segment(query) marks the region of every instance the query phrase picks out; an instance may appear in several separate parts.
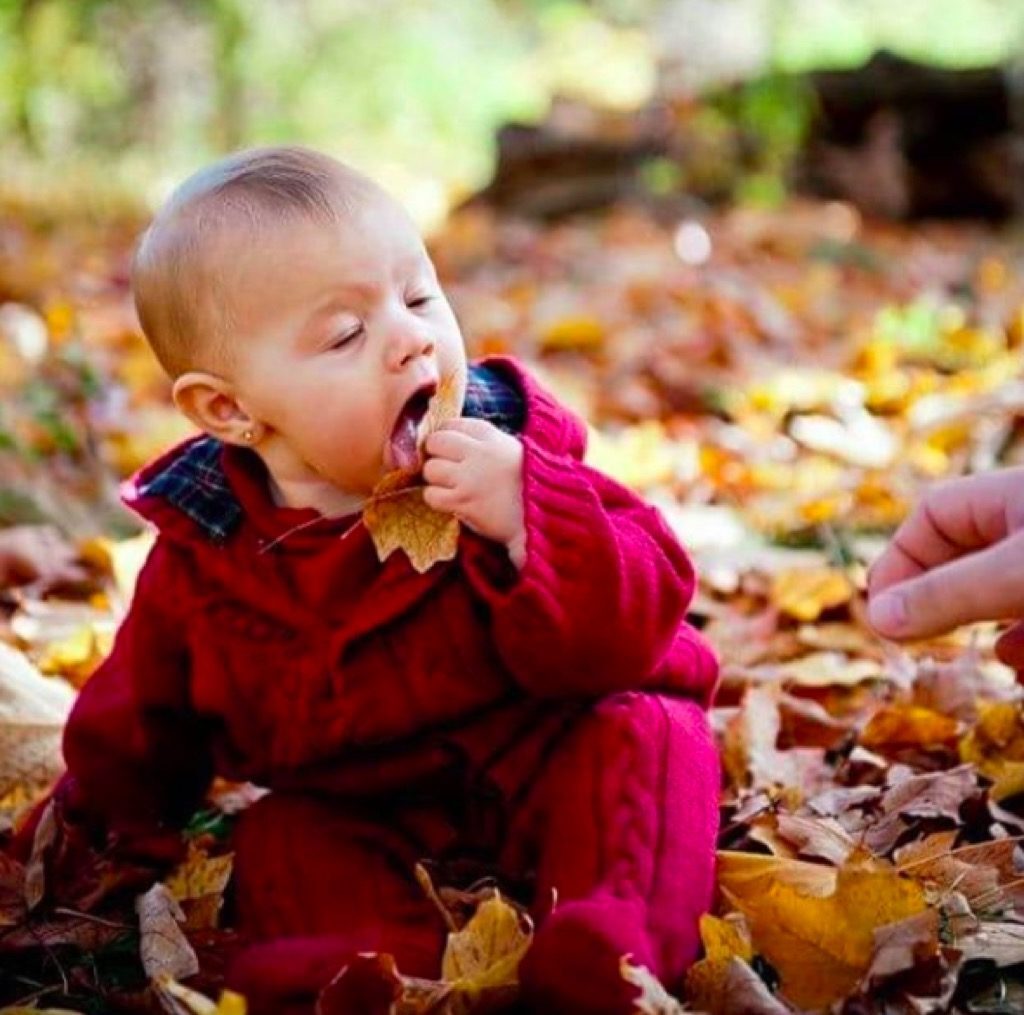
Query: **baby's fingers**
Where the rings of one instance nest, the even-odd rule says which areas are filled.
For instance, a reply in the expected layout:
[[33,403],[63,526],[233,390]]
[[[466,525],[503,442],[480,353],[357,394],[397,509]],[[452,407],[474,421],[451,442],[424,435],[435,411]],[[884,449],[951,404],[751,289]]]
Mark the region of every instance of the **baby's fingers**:
[[876,630],[884,636],[900,640],[929,637],[973,621],[1024,616],[1024,531],[987,548],[942,565],[871,596],[868,616]]

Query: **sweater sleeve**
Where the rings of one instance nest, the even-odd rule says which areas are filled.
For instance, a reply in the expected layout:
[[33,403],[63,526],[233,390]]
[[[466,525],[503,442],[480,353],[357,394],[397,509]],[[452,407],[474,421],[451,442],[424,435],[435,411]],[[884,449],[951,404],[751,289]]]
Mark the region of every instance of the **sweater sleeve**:
[[481,552],[471,553],[466,564],[471,583],[489,606],[496,648],[515,679],[531,694],[548,697],[598,696],[622,690],[646,688],[680,691],[705,700],[717,676],[717,661],[709,648],[684,619],[696,585],[692,562],[657,511],[621,485],[568,454],[553,451],[524,436],[523,488],[527,559],[517,577],[503,579]]
[[[88,681],[77,698],[64,731],[63,748],[66,770],[51,796],[59,828],[71,839],[85,841],[126,861],[159,863],[173,860],[180,844],[180,828],[199,804],[213,774],[206,734],[199,717],[189,708],[187,650],[185,646],[169,549],[158,541],[140,574],[132,603],[116,635],[112,652]],[[44,804],[20,831],[14,848],[22,854],[27,852]]]

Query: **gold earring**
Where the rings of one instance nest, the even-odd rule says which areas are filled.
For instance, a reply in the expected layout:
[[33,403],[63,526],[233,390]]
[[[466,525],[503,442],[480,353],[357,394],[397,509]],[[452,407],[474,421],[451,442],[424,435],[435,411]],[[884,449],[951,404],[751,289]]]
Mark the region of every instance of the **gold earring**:
[[242,435],[243,439],[247,442],[250,443],[254,440],[255,436],[253,429],[246,429]]

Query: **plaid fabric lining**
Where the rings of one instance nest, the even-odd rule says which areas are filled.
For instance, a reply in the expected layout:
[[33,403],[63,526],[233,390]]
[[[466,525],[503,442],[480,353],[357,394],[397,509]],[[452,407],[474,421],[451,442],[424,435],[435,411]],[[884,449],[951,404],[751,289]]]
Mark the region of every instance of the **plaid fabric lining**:
[[[224,542],[239,523],[244,512],[229,484],[221,466],[222,443],[214,438],[206,437],[194,441],[166,468],[137,488],[138,496],[163,498],[180,510],[199,526],[207,537],[216,542]],[[521,393],[494,369],[483,365],[470,365],[463,417],[485,419],[504,431],[513,434],[521,432],[524,423],[525,405]]]

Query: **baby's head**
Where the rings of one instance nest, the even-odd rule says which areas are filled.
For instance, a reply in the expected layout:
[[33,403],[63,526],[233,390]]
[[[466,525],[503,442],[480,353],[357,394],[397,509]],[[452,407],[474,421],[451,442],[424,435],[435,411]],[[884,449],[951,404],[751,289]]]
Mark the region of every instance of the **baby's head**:
[[465,357],[461,333],[415,226],[399,204],[371,180],[322,153],[294,146],[243,151],[198,172],[177,189],[141,239],[133,267],[133,291],[142,330],[174,382],[175,403],[203,430],[226,442],[253,447],[265,461],[283,501],[296,504],[304,499],[297,491],[328,484],[354,498],[366,497],[382,475],[402,462],[396,435],[443,377],[465,384]]

